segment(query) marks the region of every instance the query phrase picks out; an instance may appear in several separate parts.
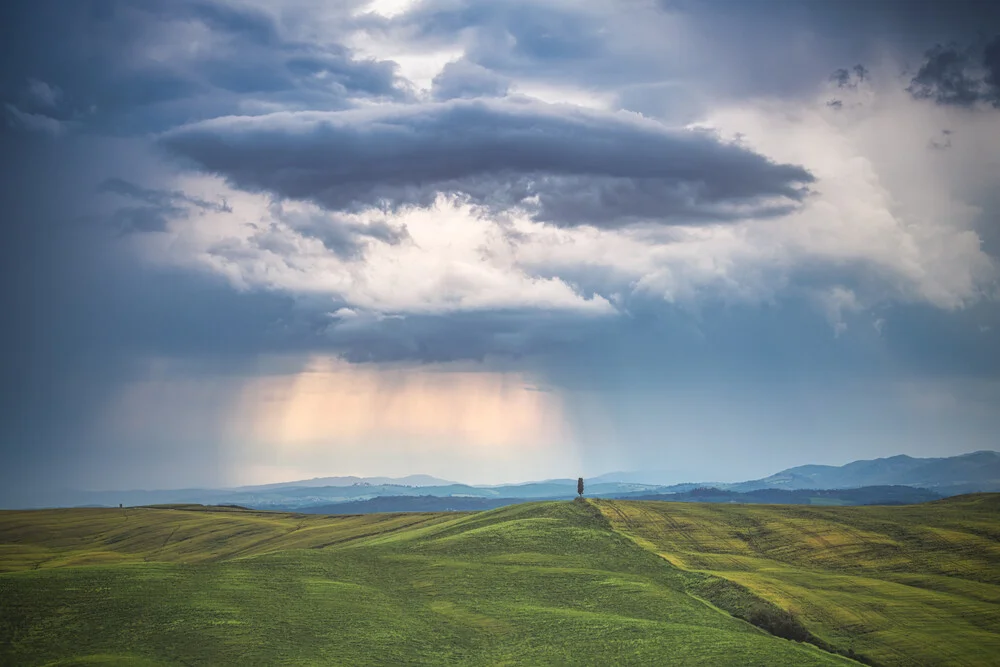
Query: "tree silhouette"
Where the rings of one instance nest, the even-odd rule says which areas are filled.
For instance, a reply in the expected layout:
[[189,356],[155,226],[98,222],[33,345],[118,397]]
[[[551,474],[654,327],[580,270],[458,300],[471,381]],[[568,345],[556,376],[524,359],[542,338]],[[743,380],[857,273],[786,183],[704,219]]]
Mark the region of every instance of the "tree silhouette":
[[584,480],[581,476],[578,480],[577,485],[577,489],[578,495],[582,497],[584,490]]

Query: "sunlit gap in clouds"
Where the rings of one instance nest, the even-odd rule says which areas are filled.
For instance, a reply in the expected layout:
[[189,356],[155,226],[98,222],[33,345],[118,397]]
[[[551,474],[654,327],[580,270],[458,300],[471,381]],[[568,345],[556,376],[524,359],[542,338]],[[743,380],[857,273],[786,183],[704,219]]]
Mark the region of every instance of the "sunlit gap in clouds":
[[[449,61],[459,60],[464,54],[464,49],[456,46],[440,49],[429,49],[414,48],[394,39],[387,39],[370,31],[360,30],[344,36],[344,44],[352,49],[357,57],[375,60],[388,60],[393,62],[400,76],[419,88],[429,89],[433,79]],[[356,16],[372,13],[387,19],[398,17],[408,11],[416,4],[416,0],[373,0],[357,9]]]
[[491,483],[520,480],[535,473],[567,471],[564,476],[571,476],[581,465],[559,392],[539,390],[524,373],[491,371],[478,366],[443,365],[414,367],[351,364],[330,356],[313,356],[299,370],[249,376],[191,376],[161,364],[144,379],[133,383],[112,406],[110,424],[117,437],[141,439],[152,432],[181,440],[188,438],[203,439],[206,432],[213,433],[219,442],[221,470],[227,484],[255,484],[330,475],[403,475],[421,472],[468,482]]

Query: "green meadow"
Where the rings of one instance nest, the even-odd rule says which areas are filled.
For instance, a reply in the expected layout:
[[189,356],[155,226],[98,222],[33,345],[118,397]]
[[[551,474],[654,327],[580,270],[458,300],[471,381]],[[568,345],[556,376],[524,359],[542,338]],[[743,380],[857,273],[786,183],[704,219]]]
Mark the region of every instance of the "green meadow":
[[681,569],[723,579],[737,586],[706,585],[717,593],[719,605],[745,618],[752,609],[747,593],[790,613],[820,644],[841,651],[852,651],[879,665],[1000,665],[1000,494],[982,494],[917,505],[894,507],[845,507],[730,505],[595,501],[615,530]]
[[891,508],[711,505],[676,503],[607,501],[530,503],[475,514],[384,514],[320,516],[195,507],[0,511],[0,665],[276,665],[457,664],[848,665],[857,659],[879,665],[995,664],[1000,649],[1000,508],[997,496],[975,496],[917,506]]

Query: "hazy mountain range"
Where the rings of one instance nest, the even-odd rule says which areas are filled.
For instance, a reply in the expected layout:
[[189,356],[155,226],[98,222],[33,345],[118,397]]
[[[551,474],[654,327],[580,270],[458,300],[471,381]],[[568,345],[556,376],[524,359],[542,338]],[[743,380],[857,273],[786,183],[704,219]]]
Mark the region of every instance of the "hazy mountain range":
[[904,455],[871,460],[860,460],[841,466],[807,465],[790,468],[765,478],[722,487],[737,491],[747,491],[766,488],[787,489],[821,489],[852,488],[876,485],[903,485],[933,490],[945,496],[971,492],[1000,490],[1000,453],[993,451],[980,451],[947,458],[916,458]]
[[421,474],[415,474],[399,478],[385,477],[367,477],[349,476],[323,477],[304,480],[238,487],[240,491],[252,491],[296,487],[337,487],[361,485],[391,485],[417,487],[432,486],[444,486],[458,484],[455,482]]
[[[808,465],[790,468],[761,479],[735,483],[699,481],[665,485],[651,481],[675,474],[664,471],[611,473],[586,480],[586,495],[593,497],[644,498],[722,502],[830,502],[837,504],[866,504],[892,502],[913,502],[978,491],[1000,491],[1000,452],[982,451],[946,458],[918,458],[902,455],[879,459],[856,461],[842,466]],[[121,491],[65,491],[37,496],[28,506],[125,506],[181,503],[232,504],[265,509],[283,509],[303,511],[330,510],[330,506],[349,503],[359,511],[397,511],[401,509],[483,509],[520,501],[571,498],[576,494],[576,478],[491,486],[461,484],[425,475],[411,475],[403,478],[346,476],[318,478],[272,484],[220,489],[137,490]],[[795,491],[868,488],[861,494],[761,494],[761,490]],[[703,492],[707,487],[718,491],[714,494]],[[912,487],[908,492],[898,487]]]

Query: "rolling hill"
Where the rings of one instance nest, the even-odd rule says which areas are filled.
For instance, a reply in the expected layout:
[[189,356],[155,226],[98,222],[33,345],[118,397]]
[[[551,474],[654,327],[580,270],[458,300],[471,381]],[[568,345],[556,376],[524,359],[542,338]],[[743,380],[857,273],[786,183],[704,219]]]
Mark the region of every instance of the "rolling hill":
[[0,576],[0,664],[354,664],[636,664],[835,665],[849,662],[811,646],[774,637],[711,606],[687,591],[685,573],[608,528],[605,518],[590,504],[565,502],[521,505],[474,515],[366,515],[362,517],[312,517],[191,508],[137,509],[126,515],[114,510],[69,510],[7,514],[0,518],[0,566],[8,572]]
[[[856,652],[876,665],[992,665],[1000,651],[1000,495],[985,494],[947,499],[916,506],[834,508],[594,501],[616,530],[683,570],[716,576],[792,614],[822,644]],[[739,615],[752,614],[743,599],[712,583],[706,595],[721,607]]]
[[594,664],[819,665],[852,664],[848,654],[878,665],[989,664],[1000,648],[1000,498],[975,496],[906,507],[815,507],[688,504],[610,500],[527,503],[474,514],[415,513],[320,516],[192,506],[0,512],[0,663],[5,664]]

